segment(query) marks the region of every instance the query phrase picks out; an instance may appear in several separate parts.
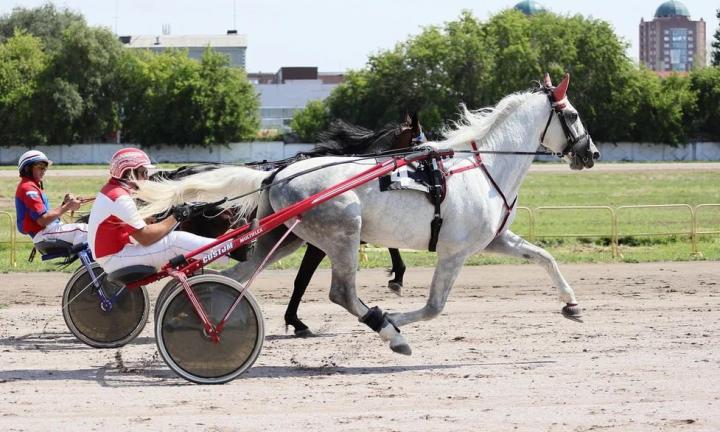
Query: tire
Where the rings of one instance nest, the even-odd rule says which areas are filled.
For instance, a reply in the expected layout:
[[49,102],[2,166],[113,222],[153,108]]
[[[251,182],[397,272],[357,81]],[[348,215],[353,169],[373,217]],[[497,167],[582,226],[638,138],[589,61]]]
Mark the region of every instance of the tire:
[[127,344],[140,334],[146,324],[149,314],[149,298],[147,290],[144,286],[131,290],[126,289],[122,286],[108,282],[100,266],[96,263],[92,263],[91,268],[94,274],[101,275],[99,278],[106,295],[111,296],[123,289],[113,305],[112,309],[108,313],[102,310],[97,290],[92,283],[92,279],[84,267],[77,270],[72,276],[65,288],[62,299],[62,313],[68,328],[78,339],[90,346],[97,348],[115,348]]
[[[171,293],[178,284],[177,279],[171,278],[164,286],[158,295],[155,303],[154,314],[154,321],[157,322],[159,313],[160,307],[169,294]],[[205,274],[220,274],[220,271],[212,269],[202,268],[193,275],[195,276]]]
[[[156,339],[159,352],[168,366],[179,375],[189,381],[202,384],[221,384],[232,380],[251,367],[259,355],[264,341],[264,322],[260,308],[251,294],[246,291],[242,300],[230,316],[221,333],[219,343],[214,343],[205,334],[202,323],[194,309],[182,286],[177,286],[160,305],[159,318],[155,324]],[[202,275],[193,277],[188,280],[199,301],[205,309],[212,323],[217,324],[237,298],[243,288],[238,282],[220,275]]]

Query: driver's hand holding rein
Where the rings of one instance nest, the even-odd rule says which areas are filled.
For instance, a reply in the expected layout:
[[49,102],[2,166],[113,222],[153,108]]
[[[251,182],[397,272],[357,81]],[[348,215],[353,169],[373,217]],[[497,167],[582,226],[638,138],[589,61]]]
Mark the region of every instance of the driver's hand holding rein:
[[115,153],[111,159],[110,168],[110,179],[97,195],[90,213],[89,222],[88,243],[96,260],[107,274],[118,269],[134,265],[149,265],[159,269],[171,259],[211,243],[215,239],[173,230],[178,220],[172,215],[157,223],[150,223],[141,217],[131,194],[137,186],[135,182],[148,179],[148,169],[154,168],[146,153],[136,148],[124,148]]

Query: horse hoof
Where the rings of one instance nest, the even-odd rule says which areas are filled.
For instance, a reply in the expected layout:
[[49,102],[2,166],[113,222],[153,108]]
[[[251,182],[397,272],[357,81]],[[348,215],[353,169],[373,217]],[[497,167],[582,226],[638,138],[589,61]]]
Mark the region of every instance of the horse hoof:
[[388,288],[395,294],[399,296],[402,296],[402,289],[403,285],[400,283],[393,281],[389,281],[388,284]]
[[390,347],[393,352],[409,356],[413,353],[411,348],[404,339],[405,338],[400,338],[398,341],[394,340],[390,342]]
[[580,318],[582,314],[582,309],[576,304],[572,303],[568,303],[562,308],[561,312],[564,317],[573,321],[582,322]]
[[305,338],[314,336],[313,332],[308,328],[304,328],[306,329],[296,329],[294,332],[295,336],[301,338]]

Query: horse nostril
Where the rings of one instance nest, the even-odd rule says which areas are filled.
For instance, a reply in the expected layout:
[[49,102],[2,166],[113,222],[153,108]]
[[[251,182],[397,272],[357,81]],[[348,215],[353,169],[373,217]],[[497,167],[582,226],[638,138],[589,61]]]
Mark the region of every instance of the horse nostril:
[[598,160],[600,157],[600,152],[598,151],[594,151],[592,156],[594,160]]

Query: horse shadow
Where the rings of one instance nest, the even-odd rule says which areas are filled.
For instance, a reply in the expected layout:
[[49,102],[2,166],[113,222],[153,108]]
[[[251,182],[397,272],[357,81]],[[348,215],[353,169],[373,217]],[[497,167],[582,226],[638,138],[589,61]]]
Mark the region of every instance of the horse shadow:
[[[20,336],[12,336],[5,338],[0,338],[0,346],[9,347],[18,350],[37,350],[43,352],[47,352],[69,350],[95,350],[99,348],[91,347],[79,340],[71,332],[52,332],[44,331],[39,333],[30,333]],[[129,343],[136,344],[155,344],[155,337],[138,337]]]

